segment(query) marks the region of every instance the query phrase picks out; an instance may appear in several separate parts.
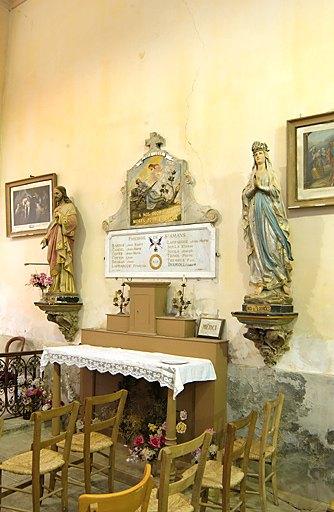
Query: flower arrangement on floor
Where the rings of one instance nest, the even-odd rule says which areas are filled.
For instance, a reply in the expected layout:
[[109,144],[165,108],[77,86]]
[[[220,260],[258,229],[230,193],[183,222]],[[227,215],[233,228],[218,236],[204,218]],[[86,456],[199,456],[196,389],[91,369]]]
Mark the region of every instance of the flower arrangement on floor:
[[44,295],[46,291],[51,285],[53,281],[51,277],[42,272],[43,273],[39,273],[31,274],[31,276],[29,281],[27,284],[40,289]]
[[119,385],[119,389],[125,389],[129,392],[125,407],[122,421],[120,425],[120,433],[126,445],[130,446],[134,438],[137,434],[146,432],[148,424],[162,425],[166,417],[167,401],[167,392],[166,388],[161,388],[158,382],[149,383],[143,379],[137,379],[131,376],[124,376]]
[[32,380],[26,380],[24,376],[20,376],[18,379],[19,391],[19,399],[22,405],[23,412],[23,416],[25,419],[29,419],[32,412],[42,409],[43,410],[47,410],[51,408],[52,404],[51,397],[46,390],[43,380],[39,378]]
[[[158,459],[160,449],[166,445],[166,421],[163,424],[159,425],[152,423],[148,423],[141,433],[137,434],[133,439],[129,449],[130,455],[127,461],[154,461]],[[176,432],[181,435],[185,434],[188,425],[184,422],[187,420],[187,410],[182,410],[179,414],[179,420],[176,426]]]
[[[216,433],[213,428],[209,428],[204,431],[212,434],[212,439],[211,443],[209,447],[208,458],[210,460],[215,460],[217,457],[218,450],[218,446],[216,443]],[[199,461],[201,453],[201,448],[199,448],[194,452],[193,453],[193,461],[197,463]]]

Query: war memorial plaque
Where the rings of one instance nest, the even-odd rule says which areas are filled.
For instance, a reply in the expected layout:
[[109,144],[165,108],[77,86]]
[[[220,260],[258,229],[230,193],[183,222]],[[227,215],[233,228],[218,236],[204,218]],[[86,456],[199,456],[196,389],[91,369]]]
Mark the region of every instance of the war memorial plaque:
[[105,277],[142,278],[180,278],[184,277],[191,278],[214,278],[216,274],[215,269],[215,255],[216,251],[215,228],[209,223],[143,228],[132,230],[109,231],[106,240],[106,252]]

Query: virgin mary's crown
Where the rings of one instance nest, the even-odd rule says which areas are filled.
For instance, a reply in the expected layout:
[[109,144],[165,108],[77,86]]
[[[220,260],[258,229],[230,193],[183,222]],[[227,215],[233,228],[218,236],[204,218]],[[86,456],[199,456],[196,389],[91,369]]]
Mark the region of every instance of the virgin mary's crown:
[[266,153],[269,152],[269,149],[266,143],[258,142],[260,141],[255,141],[252,145],[252,150],[253,154],[258,151],[262,151]]

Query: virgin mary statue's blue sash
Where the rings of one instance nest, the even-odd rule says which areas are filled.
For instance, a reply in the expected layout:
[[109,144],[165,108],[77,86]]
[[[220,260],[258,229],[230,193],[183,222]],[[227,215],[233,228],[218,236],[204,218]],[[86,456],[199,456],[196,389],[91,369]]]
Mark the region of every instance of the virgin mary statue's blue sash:
[[289,260],[293,260],[291,252],[291,246],[283,231],[279,225],[272,206],[272,202],[269,196],[261,191],[257,191],[255,195],[254,205],[255,213],[255,225],[258,238],[258,246],[261,260],[268,269],[275,272],[277,265],[277,263],[270,253],[270,249],[268,245],[268,233],[266,232],[264,218],[267,219],[274,233],[286,252]]

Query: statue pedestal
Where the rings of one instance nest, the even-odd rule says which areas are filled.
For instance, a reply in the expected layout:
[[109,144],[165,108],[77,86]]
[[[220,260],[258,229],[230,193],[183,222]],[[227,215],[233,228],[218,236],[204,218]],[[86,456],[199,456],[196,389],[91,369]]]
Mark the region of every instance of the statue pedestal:
[[78,330],[78,313],[82,306],[82,302],[70,303],[54,303],[45,301],[33,302],[38,308],[45,312],[47,316],[47,320],[56,323],[67,341],[72,344],[76,334]]
[[[289,312],[284,312],[284,307],[293,309],[292,305],[251,304],[244,304],[241,312],[232,312],[232,316],[236,317],[240,323],[245,324],[248,329],[244,336],[248,339],[252,340],[260,352],[266,365],[271,366],[275,365],[280,357],[289,349],[288,340],[292,333],[292,323],[297,317],[299,313]],[[278,308],[283,308],[283,312],[274,312]]]

